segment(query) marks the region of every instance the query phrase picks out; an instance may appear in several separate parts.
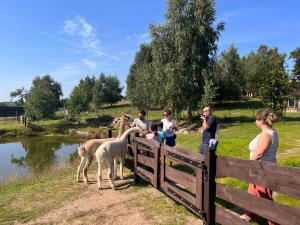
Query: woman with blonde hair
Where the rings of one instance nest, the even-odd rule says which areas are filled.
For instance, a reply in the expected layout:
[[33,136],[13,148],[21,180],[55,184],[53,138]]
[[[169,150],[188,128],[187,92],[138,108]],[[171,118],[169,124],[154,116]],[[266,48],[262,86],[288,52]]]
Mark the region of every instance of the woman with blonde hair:
[[[277,122],[278,118],[276,114],[268,110],[259,110],[256,114],[256,118],[255,122],[257,127],[261,129],[261,133],[256,136],[249,144],[250,154],[250,160],[257,160],[272,163],[276,163],[276,153],[278,148],[278,144],[279,144],[277,131],[273,128],[273,124]],[[248,193],[249,193],[258,197],[267,198],[265,199],[273,200],[272,195],[272,190],[250,183],[248,189]],[[256,215],[250,212],[246,212],[239,218],[249,221],[255,220]],[[276,225],[272,221],[268,221],[268,225]]]

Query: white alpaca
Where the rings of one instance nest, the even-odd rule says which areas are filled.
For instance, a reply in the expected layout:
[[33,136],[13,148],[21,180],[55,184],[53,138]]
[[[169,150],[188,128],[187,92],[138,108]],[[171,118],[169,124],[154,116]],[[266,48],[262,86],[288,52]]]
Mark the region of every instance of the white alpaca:
[[132,133],[136,133],[140,131],[140,128],[136,127],[133,127],[124,132],[120,139],[109,141],[108,141],[99,146],[95,154],[97,162],[98,162],[98,174],[97,178],[98,184],[98,189],[101,189],[102,173],[102,167],[101,167],[103,162],[107,162],[108,166],[108,178],[111,186],[115,191],[115,186],[113,181],[112,176],[116,176],[116,168],[114,167],[115,163],[113,162],[117,160],[120,161],[120,178],[123,179],[123,167],[125,162],[125,158],[127,150],[127,135],[131,134]]
[[84,183],[88,184],[88,180],[87,173],[89,167],[95,160],[95,153],[98,147],[102,144],[107,141],[114,140],[120,138],[123,133],[124,133],[126,124],[130,117],[129,115],[125,114],[120,118],[116,118],[113,122],[113,126],[116,128],[119,128],[119,132],[117,138],[96,139],[92,139],[87,141],[83,144],[79,146],[77,152],[81,159],[81,161],[78,167],[77,172],[77,182],[79,182],[80,174],[80,173],[83,169],[84,181]]

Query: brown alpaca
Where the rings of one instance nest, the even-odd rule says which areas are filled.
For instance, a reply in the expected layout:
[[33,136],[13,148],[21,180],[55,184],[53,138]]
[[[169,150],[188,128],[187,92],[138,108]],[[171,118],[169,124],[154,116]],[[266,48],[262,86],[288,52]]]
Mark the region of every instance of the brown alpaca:
[[89,167],[95,160],[95,153],[98,147],[103,143],[109,140],[114,140],[120,138],[124,132],[128,121],[131,117],[130,115],[126,114],[119,118],[117,118],[113,121],[113,125],[115,128],[119,128],[119,132],[117,138],[96,139],[92,139],[87,141],[83,144],[79,146],[77,151],[79,156],[80,156],[81,160],[77,170],[77,182],[79,182],[80,174],[80,173],[83,169],[84,181],[84,183],[88,184],[88,180],[87,173]]

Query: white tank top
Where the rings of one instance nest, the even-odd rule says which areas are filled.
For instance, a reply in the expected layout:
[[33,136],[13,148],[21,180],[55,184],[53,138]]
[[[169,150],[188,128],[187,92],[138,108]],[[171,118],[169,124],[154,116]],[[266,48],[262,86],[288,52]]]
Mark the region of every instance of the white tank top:
[[[269,130],[267,131],[263,131],[262,133],[265,132],[272,136],[272,140],[270,145],[263,155],[259,161],[263,161],[267,162],[276,163],[276,153],[278,148],[279,142],[278,135],[277,131],[273,130]],[[261,134],[260,132],[249,144],[250,153],[250,157],[254,154],[257,148],[258,142],[258,140]]]

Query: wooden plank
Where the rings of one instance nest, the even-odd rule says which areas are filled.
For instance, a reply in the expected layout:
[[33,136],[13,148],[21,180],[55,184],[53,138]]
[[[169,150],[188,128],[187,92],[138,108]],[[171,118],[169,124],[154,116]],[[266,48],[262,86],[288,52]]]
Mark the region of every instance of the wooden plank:
[[152,152],[153,154],[154,150],[155,149],[150,148],[150,149],[142,145],[137,144],[137,149],[141,151],[148,152]]
[[300,210],[292,207],[280,204],[273,201],[251,195],[247,193],[230,187],[222,184],[217,184],[216,189],[216,193],[217,197],[223,199],[236,205],[244,209],[254,213],[260,216],[279,224],[298,224],[300,216]]
[[[195,197],[188,193],[183,191],[169,183],[169,181],[168,183],[166,180],[165,185],[164,191],[165,191],[172,194],[172,196],[174,192],[175,193],[180,196],[182,196],[178,199],[182,202],[183,198],[184,199],[188,202],[189,202],[189,206],[195,206]],[[169,191],[168,190],[168,189],[172,191],[171,192]]]
[[147,181],[153,184],[154,176],[151,172],[148,171],[143,168],[138,166],[137,168],[136,166],[136,173],[141,177]]
[[[195,169],[199,169],[200,167],[194,165],[188,162],[187,162],[180,160],[180,158],[173,157],[173,156],[168,154],[167,156],[166,154],[166,158],[173,161],[174,162],[184,165],[185,165],[191,168]],[[183,156],[186,157],[187,159],[194,160],[189,157],[190,156],[185,155]],[[178,154],[178,152],[171,151],[173,152],[171,153],[175,153]],[[198,163],[201,163],[197,161],[195,161]],[[170,152],[168,149],[167,152]]]
[[216,208],[216,222],[223,225],[250,225],[252,224],[248,222],[239,218],[239,215],[232,211],[224,208]]
[[193,176],[187,173],[173,168],[168,166],[166,166],[165,169],[165,174],[166,178],[179,184],[190,190],[194,193],[196,193],[196,178]]
[[256,184],[270,189],[274,191],[294,197],[300,199],[300,169],[291,167],[277,165],[272,163],[262,162],[251,160],[246,160],[228,157],[222,156],[217,156],[217,170],[216,175],[219,177],[230,177],[240,179],[250,183]]
[[173,148],[164,144],[162,146],[161,144],[161,149],[165,149],[165,151],[168,151],[173,152],[181,156],[197,162],[200,163],[202,163],[204,160],[204,156],[200,154],[196,154],[188,151],[188,150],[182,148],[174,147]]
[[189,156],[196,161],[204,161],[204,155],[198,153],[194,153],[187,149],[176,147],[174,147],[174,150],[177,152],[179,152]]
[[195,204],[197,208],[199,208],[202,212],[203,208],[203,177],[202,175],[203,171],[199,169],[197,169],[195,170],[196,174],[196,193],[195,191],[196,196],[196,200]]
[[137,154],[137,162],[138,162],[154,169],[155,166],[155,162],[153,158],[147,157],[143,155],[139,154]]
[[148,148],[150,149],[157,150],[160,146],[160,144],[156,141],[151,139],[141,138],[137,138],[139,137],[135,138],[135,143],[137,143],[139,145],[145,145],[147,149]]

